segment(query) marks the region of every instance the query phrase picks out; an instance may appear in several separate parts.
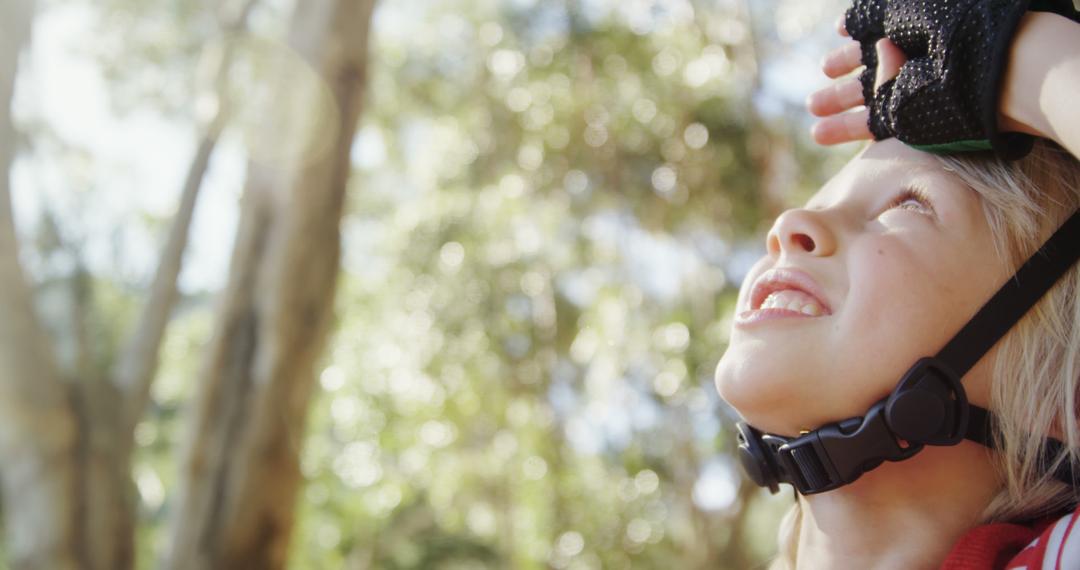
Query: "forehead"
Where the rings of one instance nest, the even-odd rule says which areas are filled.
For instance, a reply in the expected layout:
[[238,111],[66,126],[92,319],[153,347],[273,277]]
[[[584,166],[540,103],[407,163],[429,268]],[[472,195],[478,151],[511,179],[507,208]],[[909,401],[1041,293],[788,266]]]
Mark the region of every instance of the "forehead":
[[906,188],[916,187],[930,194],[933,199],[951,201],[957,206],[977,206],[978,198],[975,192],[933,156],[924,152],[913,149],[893,139],[871,144],[862,152],[850,161],[807,202],[808,209],[822,208],[852,199],[867,200],[890,200],[894,193]]

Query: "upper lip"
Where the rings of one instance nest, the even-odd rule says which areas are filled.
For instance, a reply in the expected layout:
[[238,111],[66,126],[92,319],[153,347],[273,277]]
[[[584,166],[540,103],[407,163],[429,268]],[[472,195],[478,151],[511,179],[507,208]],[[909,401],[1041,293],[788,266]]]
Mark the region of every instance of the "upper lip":
[[797,290],[813,297],[821,306],[826,314],[831,314],[831,309],[829,305],[824,299],[824,294],[821,288],[810,275],[800,270],[792,268],[773,268],[760,275],[756,280],[752,288],[749,301],[751,310],[759,309],[762,304],[771,293],[782,290]]

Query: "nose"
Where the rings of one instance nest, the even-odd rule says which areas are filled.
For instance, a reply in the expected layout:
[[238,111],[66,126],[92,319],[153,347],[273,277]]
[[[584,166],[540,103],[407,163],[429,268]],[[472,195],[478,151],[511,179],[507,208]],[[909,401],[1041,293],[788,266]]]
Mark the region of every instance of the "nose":
[[801,209],[791,209],[779,216],[767,236],[767,250],[770,255],[789,254],[810,254],[816,256],[829,256],[835,253],[837,242],[835,234],[825,219],[825,214],[820,211]]

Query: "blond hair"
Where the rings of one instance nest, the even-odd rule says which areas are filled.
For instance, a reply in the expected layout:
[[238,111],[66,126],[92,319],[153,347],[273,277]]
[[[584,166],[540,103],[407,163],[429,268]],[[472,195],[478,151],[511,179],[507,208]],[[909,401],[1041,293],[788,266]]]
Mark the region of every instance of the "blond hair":
[[[1078,503],[1076,488],[1058,481],[1042,467],[1047,460],[1055,467],[1066,463],[1080,473],[1080,433],[1078,414],[1080,379],[1080,267],[1074,267],[997,343],[992,368],[990,406],[997,420],[992,429],[998,452],[993,457],[1004,484],[982,515],[982,522],[1029,520],[1061,511]],[[988,153],[938,157],[944,168],[979,194],[998,255],[1014,270],[1039,248],[1072,212],[1080,208],[1080,161],[1050,141],[1039,141],[1029,156],[1014,162],[1003,162]],[[779,552],[770,570],[794,569],[802,516],[798,501],[783,519],[779,531]],[[1052,436],[1062,439],[1066,447],[1055,457],[1043,457],[1043,439]]]

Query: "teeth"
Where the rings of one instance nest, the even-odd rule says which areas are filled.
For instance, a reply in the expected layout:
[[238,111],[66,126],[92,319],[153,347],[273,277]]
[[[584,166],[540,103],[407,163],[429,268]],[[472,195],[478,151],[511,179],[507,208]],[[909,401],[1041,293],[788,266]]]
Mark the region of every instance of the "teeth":
[[821,316],[824,312],[824,308],[812,297],[800,291],[792,290],[782,290],[771,293],[760,306],[760,309],[784,309],[804,314],[810,316]]

